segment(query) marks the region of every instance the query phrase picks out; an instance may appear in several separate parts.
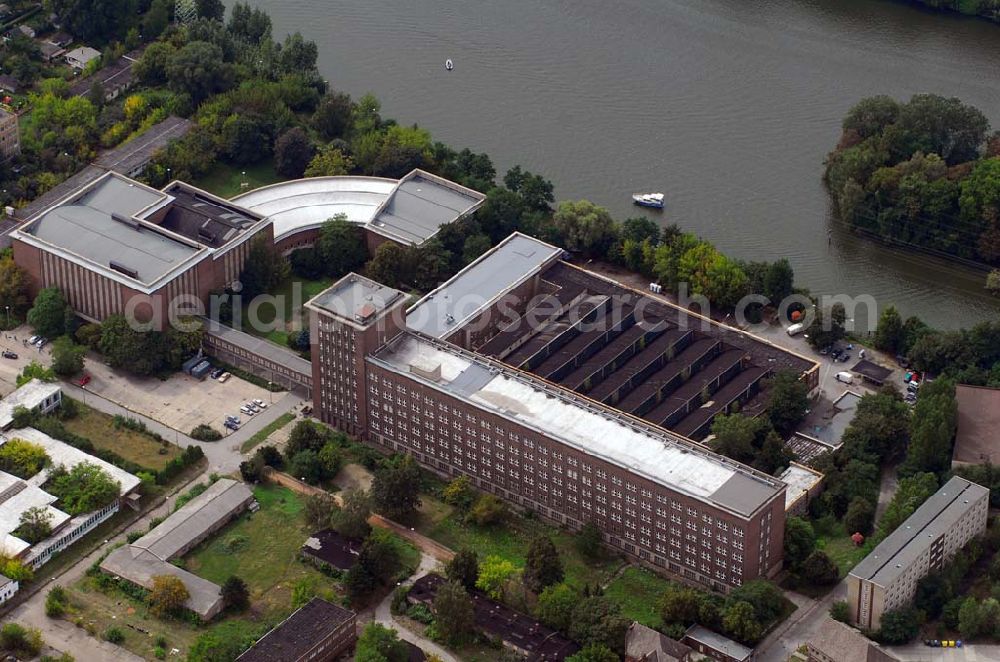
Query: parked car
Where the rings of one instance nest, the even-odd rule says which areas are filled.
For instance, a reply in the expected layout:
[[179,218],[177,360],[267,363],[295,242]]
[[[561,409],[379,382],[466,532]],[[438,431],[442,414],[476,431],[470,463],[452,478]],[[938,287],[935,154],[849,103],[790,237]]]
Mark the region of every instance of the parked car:
[[838,348],[835,348],[830,351],[831,358],[835,361],[843,352],[844,351]]
[[243,405],[240,410],[240,411],[249,416],[253,416],[255,413],[251,408],[246,405]]
[[40,350],[47,344],[48,340],[44,337],[40,337],[35,343],[36,347]]
[[15,353],[9,350],[4,350],[2,353],[2,357],[6,359],[17,359],[18,355]]
[[210,375],[212,379],[216,380],[225,372],[222,368],[218,368],[214,370],[213,370]]
[[837,361],[844,363],[851,359],[851,355],[850,354],[845,352],[846,353],[841,354],[837,359]]
[[266,409],[268,405],[261,399],[254,399],[253,401],[256,405],[262,409]]
[[786,331],[789,336],[794,336],[802,332],[806,328],[804,324],[800,323],[790,325],[786,330]]
[[239,429],[239,424],[233,421],[228,421],[228,420],[224,423],[224,427],[225,427],[233,431],[235,431]]
[[39,335],[32,335],[28,340],[28,344],[33,345],[38,342],[41,338],[41,336]]
[[226,382],[231,376],[232,375],[228,372],[224,372],[218,379],[219,382],[222,383]]
[[90,374],[84,373],[76,382],[79,386],[83,387],[90,383],[92,378]]
[[230,415],[226,417],[226,421],[228,422],[232,422],[237,424],[241,423],[241,419],[239,417]]

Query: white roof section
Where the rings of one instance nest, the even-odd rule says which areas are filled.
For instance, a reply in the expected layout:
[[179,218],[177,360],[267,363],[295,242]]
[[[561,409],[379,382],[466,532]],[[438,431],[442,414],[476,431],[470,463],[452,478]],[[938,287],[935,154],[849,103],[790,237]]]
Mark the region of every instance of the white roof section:
[[65,524],[70,519],[70,515],[53,507],[56,497],[44,491],[34,484],[23,480],[11,474],[0,471],[0,553],[14,556],[18,556],[31,547],[29,543],[11,534],[19,527],[21,514],[34,507],[43,507],[49,512],[51,526],[55,529]]
[[13,413],[16,407],[22,406],[30,410],[34,409],[51,397],[61,392],[61,387],[55,383],[48,383],[34,378],[0,400],[0,430],[9,427],[13,421]]
[[477,209],[486,198],[483,194],[416,168],[400,180],[359,176],[338,176],[307,178],[270,185],[233,197],[231,202],[272,219],[276,242],[297,232],[318,228],[326,221],[342,213],[349,221],[406,245],[419,245],[436,234],[440,226],[453,222]]
[[493,362],[488,363],[472,354],[404,332],[370,360],[413,377],[471,403],[559,440],[588,454],[594,455],[656,482],[746,517],[768,502],[784,487],[781,483],[663,430],[642,424],[611,410]]
[[805,495],[823,479],[823,474],[802,465],[791,463],[789,467],[780,475],[779,479],[787,485],[785,504],[786,510],[801,497]]
[[324,222],[340,214],[344,214],[350,222],[363,226],[370,223],[378,210],[398,184],[396,180],[374,177],[332,176],[300,179],[266,186],[235,196],[232,201],[250,210],[271,218],[276,242],[300,231],[319,228]]
[[96,465],[118,481],[121,487],[120,495],[128,494],[141,484],[141,479],[97,457],[86,453],[33,428],[21,428],[9,431],[0,436],[0,444],[5,443],[12,438],[20,438],[43,447],[51,459],[51,465],[30,479],[31,483],[40,486],[48,479],[48,474],[53,467],[61,465],[68,470],[84,462]]
[[459,272],[448,281],[422,298],[407,311],[407,328],[440,339],[450,334],[491,303],[563,255],[563,250],[529,236],[515,232]]

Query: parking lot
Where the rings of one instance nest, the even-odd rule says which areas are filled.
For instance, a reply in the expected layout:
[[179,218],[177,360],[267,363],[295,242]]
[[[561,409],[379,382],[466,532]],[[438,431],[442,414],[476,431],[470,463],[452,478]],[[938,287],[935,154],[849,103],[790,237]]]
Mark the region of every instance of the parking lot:
[[[260,399],[268,405],[290,395],[285,392],[274,393],[233,376],[222,384],[209,377],[202,381],[181,373],[175,373],[165,380],[135,377],[106,366],[96,353],[88,353],[84,370],[92,377],[85,390],[97,394],[128,409],[142,414],[180,432],[187,434],[197,425],[204,423],[223,433],[227,433],[224,423],[227,415],[237,415],[245,424],[250,417],[239,411],[242,404],[253,399]],[[47,364],[51,361],[49,345],[40,350],[23,346],[21,340],[27,334],[27,328],[23,327],[11,332],[5,332],[0,347],[10,349],[18,354],[18,359],[0,359],[0,378],[4,395],[14,389],[17,375],[33,358]]]

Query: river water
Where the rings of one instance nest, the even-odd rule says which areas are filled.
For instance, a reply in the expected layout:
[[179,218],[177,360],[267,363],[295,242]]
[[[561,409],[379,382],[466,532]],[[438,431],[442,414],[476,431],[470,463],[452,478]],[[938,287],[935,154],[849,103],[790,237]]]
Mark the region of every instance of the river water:
[[[253,0],[272,15],[276,36],[296,29],[319,44],[321,71],[333,86],[357,96],[371,90],[382,100],[383,115],[423,126],[447,144],[490,153],[500,172],[517,163],[554,181],[557,199],[587,198],[609,208],[618,219],[642,212],[702,235],[725,252],[744,259],[789,258],[799,283],[817,293],[871,295],[882,305],[894,303],[906,314],[917,314],[933,325],[952,328],[999,315],[1000,305],[983,291],[984,274],[921,255],[891,250],[853,236],[832,217],[821,179],[823,158],[838,139],[840,122],[849,107],[862,96],[885,93],[902,99],[923,91],[955,96],[981,109],[1000,129],[1000,27],[983,21],[932,13],[881,0],[395,0]],[[630,193],[645,190],[664,191],[668,202],[663,213],[639,211],[630,204]],[[454,72],[443,70],[446,57],[455,60]],[[866,316],[859,311],[856,322],[862,331]]]

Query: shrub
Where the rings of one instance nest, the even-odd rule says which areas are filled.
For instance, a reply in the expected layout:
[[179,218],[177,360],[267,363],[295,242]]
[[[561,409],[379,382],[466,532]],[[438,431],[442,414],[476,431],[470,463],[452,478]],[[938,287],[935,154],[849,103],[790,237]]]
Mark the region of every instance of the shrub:
[[0,629],[0,649],[20,655],[27,659],[36,657],[43,647],[43,643],[40,631],[34,628],[27,628],[16,623],[6,623]]
[[64,615],[66,611],[66,594],[64,589],[60,586],[56,584],[49,592],[46,597],[45,604],[45,611],[46,615],[52,618],[58,618]]
[[406,612],[406,615],[410,618],[424,624],[429,624],[434,621],[434,616],[428,607],[422,604],[416,604],[409,607]]
[[194,439],[201,441],[206,441],[208,442],[221,440],[223,435],[218,431],[206,424],[200,424],[193,428],[189,436]]
[[466,517],[466,521],[473,523],[479,526],[488,526],[503,523],[509,515],[509,509],[506,503],[494,495],[490,494],[481,494],[476,500]]
[[144,535],[144,533],[140,531],[132,531],[127,534],[126,539],[129,544],[133,543]]
[[0,447],[0,469],[23,479],[27,479],[38,473],[51,460],[42,446],[17,438],[12,438]]
[[846,623],[848,621],[850,613],[848,603],[842,599],[832,604],[829,611],[831,618],[838,621]]
[[112,626],[106,629],[103,635],[104,639],[114,644],[119,644],[123,642],[125,638],[125,634],[120,628]]

